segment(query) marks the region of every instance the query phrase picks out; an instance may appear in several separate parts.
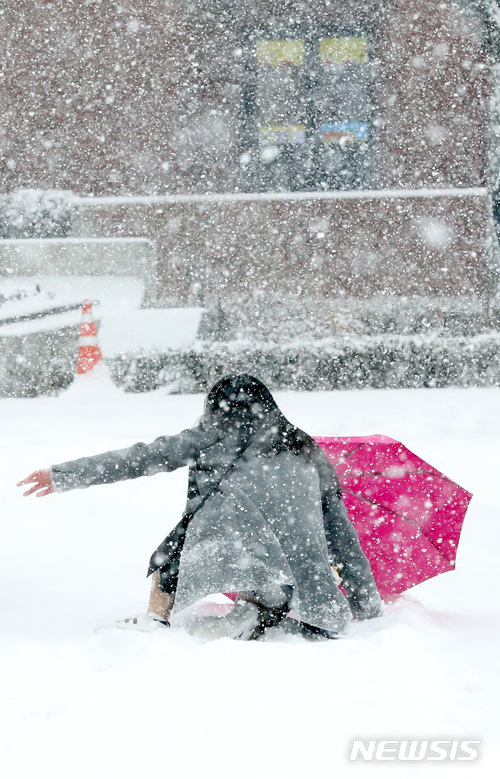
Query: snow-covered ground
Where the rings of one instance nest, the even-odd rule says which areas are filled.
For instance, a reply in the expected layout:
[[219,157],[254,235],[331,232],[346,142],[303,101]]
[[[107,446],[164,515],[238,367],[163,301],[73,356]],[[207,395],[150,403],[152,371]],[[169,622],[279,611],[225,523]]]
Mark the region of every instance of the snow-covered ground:
[[[94,628],[143,611],[148,592],[145,571],[149,554],[178,519],[184,503],[186,471],[39,499],[22,497],[14,483],[37,468],[88,453],[122,447],[191,425],[202,410],[202,396],[169,396],[162,392],[127,396],[102,379],[87,376],[58,398],[0,399],[0,423],[4,442],[0,472],[1,495],[0,594],[0,772],[7,779],[49,776],[53,779],[137,779],[154,775],[179,779],[371,777],[492,776],[499,757],[498,745],[499,551],[498,470],[500,459],[500,389],[475,389],[277,393],[278,402],[291,420],[315,435],[382,433],[403,440],[412,449],[474,493],[461,540],[456,571],[426,582],[388,608],[383,618],[356,626],[345,640],[315,644],[295,637],[251,643],[226,640],[204,643],[179,629],[146,634]],[[481,739],[480,757],[476,762],[349,763],[351,742],[356,739]]]

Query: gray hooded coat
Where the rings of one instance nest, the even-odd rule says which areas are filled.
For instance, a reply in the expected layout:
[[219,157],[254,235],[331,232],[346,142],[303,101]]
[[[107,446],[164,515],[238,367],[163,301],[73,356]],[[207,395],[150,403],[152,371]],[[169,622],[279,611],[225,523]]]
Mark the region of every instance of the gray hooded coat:
[[[326,456],[316,444],[305,453],[273,447],[279,426],[278,411],[267,416],[249,436],[242,428],[219,425],[207,412],[197,426],[173,436],[160,437],[150,444],[138,443],[131,447],[52,466],[53,485],[57,492],[151,475],[185,466],[190,466],[187,511],[194,514],[187,528],[180,558],[174,612],[179,611],[207,595],[220,592],[243,591],[267,592],[285,584],[293,588],[291,605],[298,620],[328,631],[345,632],[352,617],[367,618],[379,615],[381,601],[368,563],[342,501],[338,480]],[[152,556],[149,572],[162,567],[166,559],[165,546],[161,545]],[[338,587],[332,574],[331,562],[339,569],[346,595]]]

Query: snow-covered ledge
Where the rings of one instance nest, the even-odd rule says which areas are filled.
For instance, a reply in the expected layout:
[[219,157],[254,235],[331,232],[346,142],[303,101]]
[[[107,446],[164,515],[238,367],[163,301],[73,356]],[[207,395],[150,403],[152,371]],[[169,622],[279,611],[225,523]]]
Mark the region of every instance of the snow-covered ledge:
[[156,248],[154,242],[148,239],[138,237],[88,238],[69,237],[65,238],[29,239],[8,239],[0,240],[0,276],[124,276],[138,278],[144,280],[146,304],[153,297],[156,283]]
[[263,201],[267,202],[280,201],[354,200],[363,199],[393,199],[455,197],[485,197],[488,193],[488,189],[481,187],[448,187],[440,188],[395,189],[318,191],[239,193],[183,194],[140,196],[104,196],[76,197],[71,201],[75,205],[89,206],[95,204],[96,206],[149,205],[181,204],[186,203],[215,203],[248,202]]

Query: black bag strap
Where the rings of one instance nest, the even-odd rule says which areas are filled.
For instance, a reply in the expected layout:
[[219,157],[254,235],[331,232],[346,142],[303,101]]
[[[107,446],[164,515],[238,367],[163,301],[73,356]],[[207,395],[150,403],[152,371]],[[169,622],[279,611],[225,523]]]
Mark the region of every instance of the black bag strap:
[[220,485],[233,468],[237,462],[248,449],[249,449],[253,442],[253,438],[251,438],[244,448],[243,448],[238,452],[229,466],[217,482],[205,496],[201,500],[193,511],[183,515],[191,518],[192,519],[196,513],[200,510],[207,501],[218,489]]

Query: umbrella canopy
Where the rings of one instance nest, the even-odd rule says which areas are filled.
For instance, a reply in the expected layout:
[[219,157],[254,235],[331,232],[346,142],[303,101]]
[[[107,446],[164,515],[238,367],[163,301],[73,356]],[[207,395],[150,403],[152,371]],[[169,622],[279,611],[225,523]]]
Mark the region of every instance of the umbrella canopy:
[[388,602],[402,592],[438,574],[454,569],[458,543],[463,521],[472,495],[406,448],[402,443],[381,434],[368,437],[316,438],[332,463],[338,475],[349,516],[357,531],[361,545],[369,561],[382,598]]

